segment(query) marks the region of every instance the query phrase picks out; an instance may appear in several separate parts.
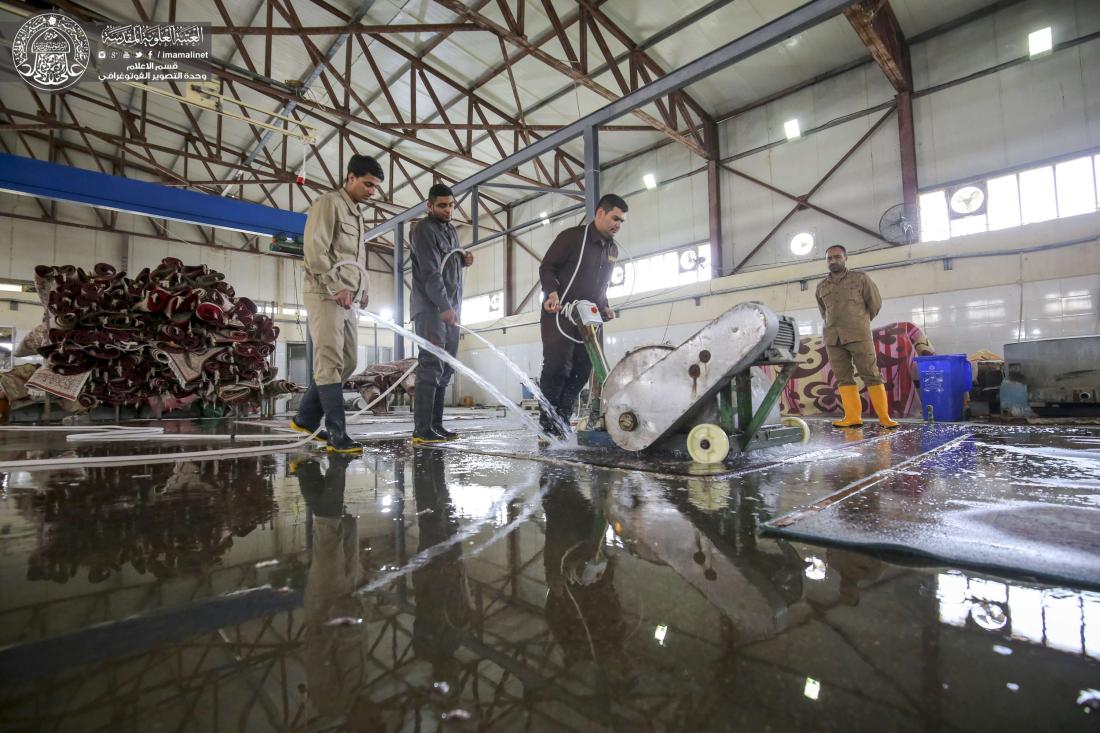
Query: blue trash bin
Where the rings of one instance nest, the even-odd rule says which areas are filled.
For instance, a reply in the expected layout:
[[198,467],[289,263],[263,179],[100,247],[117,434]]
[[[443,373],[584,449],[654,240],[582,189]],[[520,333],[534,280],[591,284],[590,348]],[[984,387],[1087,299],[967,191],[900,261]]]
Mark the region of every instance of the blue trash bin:
[[941,422],[963,420],[966,397],[972,385],[972,377],[971,366],[965,354],[915,356],[921,380],[920,391],[924,418]]

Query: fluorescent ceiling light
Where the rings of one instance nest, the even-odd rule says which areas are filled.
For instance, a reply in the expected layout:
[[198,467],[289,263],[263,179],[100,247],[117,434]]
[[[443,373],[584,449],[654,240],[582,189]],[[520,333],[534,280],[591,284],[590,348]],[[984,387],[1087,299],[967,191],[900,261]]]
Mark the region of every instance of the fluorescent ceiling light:
[[1053,46],[1052,41],[1052,30],[1049,26],[1030,33],[1028,37],[1029,55],[1034,57],[1051,51]]
[[648,173],[643,176],[643,182],[646,188],[651,190],[657,187],[657,183],[655,177],[652,173]]
[[788,140],[792,140],[801,136],[800,127],[797,119],[793,119],[784,123],[784,130]]
[[0,291],[9,292],[22,292],[24,288],[20,285],[11,283],[0,283]]

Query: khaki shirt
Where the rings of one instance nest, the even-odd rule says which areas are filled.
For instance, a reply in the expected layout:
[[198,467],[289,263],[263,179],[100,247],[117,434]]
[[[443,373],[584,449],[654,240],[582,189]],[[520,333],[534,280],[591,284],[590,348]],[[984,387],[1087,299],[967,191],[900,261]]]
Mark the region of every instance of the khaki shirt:
[[341,260],[352,260],[365,267],[365,246],[362,241],[363,225],[358,206],[342,188],[323,195],[313,203],[308,212],[304,236],[305,281],[304,291],[329,297],[344,288],[356,294],[362,284],[365,292],[366,285],[359,270],[347,266],[331,272],[333,265]]
[[870,322],[881,310],[881,298],[877,287],[865,273],[857,271],[847,271],[839,275],[830,274],[816,287],[816,298],[820,312],[825,322],[824,337],[826,346],[872,340]]

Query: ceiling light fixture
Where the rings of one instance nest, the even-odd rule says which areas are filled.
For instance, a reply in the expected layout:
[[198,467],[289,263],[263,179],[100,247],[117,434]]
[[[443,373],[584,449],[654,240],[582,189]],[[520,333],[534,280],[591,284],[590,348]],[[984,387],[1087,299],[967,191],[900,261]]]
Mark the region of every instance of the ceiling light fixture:
[[1048,26],[1029,34],[1028,39],[1029,54],[1031,58],[1051,52],[1053,47],[1052,38],[1052,28]]

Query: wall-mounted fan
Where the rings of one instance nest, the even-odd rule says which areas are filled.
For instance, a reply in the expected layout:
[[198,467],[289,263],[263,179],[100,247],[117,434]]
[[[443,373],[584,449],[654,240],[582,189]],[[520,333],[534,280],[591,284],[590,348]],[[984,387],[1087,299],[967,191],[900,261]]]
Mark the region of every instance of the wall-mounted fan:
[[879,223],[879,231],[884,240],[893,244],[911,244],[917,241],[919,233],[917,222],[908,216],[906,212],[906,205],[902,203],[891,207],[884,212]]

